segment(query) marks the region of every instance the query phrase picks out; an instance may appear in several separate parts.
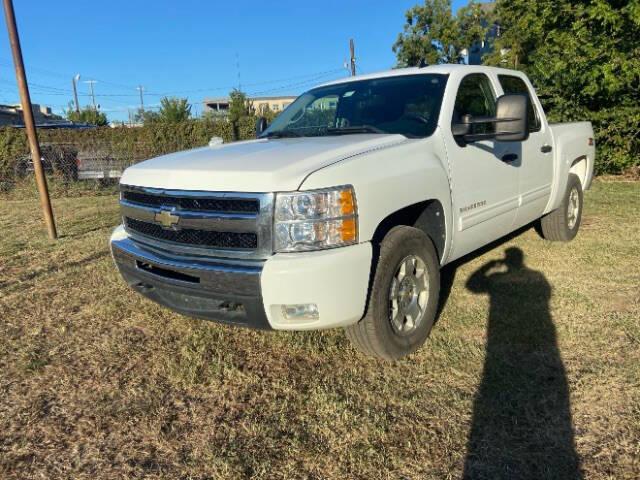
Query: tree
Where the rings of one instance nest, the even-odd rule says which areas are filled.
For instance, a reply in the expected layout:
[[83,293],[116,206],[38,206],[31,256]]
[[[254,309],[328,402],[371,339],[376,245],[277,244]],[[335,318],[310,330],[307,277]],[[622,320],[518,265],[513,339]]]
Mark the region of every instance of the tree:
[[163,97],[161,100],[161,107],[156,118],[153,114],[148,118],[154,121],[156,120],[161,122],[172,123],[178,123],[183,122],[189,119],[191,115],[191,107],[186,98]]
[[248,99],[246,94],[238,89],[234,89],[229,95],[230,99],[229,108],[229,120],[233,128],[233,134],[234,140],[239,140],[239,124],[240,120],[254,114],[254,110],[252,102]]
[[70,102],[69,106],[65,113],[67,119],[75,123],[85,123],[98,126],[105,126],[109,123],[106,114],[95,109],[89,106],[85,107],[78,112],[74,108]]
[[134,121],[137,123],[141,123],[146,125],[161,121],[160,120],[160,113],[148,110],[138,109],[134,117]]
[[452,12],[451,0],[425,0],[424,5],[416,5],[406,12],[406,22],[394,45],[393,50],[397,57],[397,63],[399,67],[417,66],[424,64],[455,63],[461,63],[463,49],[468,48],[475,42],[482,41],[485,37],[490,21],[489,15],[479,4],[472,0],[455,15]]
[[257,111],[257,115],[258,115],[265,118],[269,124],[278,116],[280,112],[272,110],[268,104],[265,104],[263,108],[262,107],[258,113]]
[[238,89],[234,89],[230,94],[229,115],[229,120],[233,123],[238,121],[243,118],[254,114],[254,110],[252,102],[248,98],[246,94]]
[[592,120],[596,128],[596,140],[599,148],[597,170],[616,172],[640,163],[640,47],[637,40],[640,36],[640,0],[584,0],[580,1],[560,0],[498,0],[496,14],[503,34],[497,39],[494,52],[485,59],[485,63],[520,69],[527,73],[536,87],[549,116],[555,121]]

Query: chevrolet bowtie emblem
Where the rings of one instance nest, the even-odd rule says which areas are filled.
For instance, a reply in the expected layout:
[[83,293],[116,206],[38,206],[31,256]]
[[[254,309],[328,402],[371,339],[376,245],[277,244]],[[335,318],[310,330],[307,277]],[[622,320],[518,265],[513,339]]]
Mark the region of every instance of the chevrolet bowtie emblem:
[[165,228],[169,228],[173,227],[179,223],[180,217],[174,214],[169,210],[162,210],[156,213],[154,218],[156,222]]

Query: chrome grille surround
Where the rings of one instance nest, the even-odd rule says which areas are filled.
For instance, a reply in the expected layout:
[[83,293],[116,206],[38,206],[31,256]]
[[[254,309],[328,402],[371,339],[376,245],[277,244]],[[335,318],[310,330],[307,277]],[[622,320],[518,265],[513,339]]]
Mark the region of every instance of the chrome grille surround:
[[[120,204],[123,223],[128,235],[139,244],[174,256],[187,256],[199,258],[263,260],[273,254],[273,242],[272,238],[274,199],[274,193],[249,193],[173,190],[121,185]],[[127,227],[127,219],[150,224],[156,227],[148,230],[155,231],[159,225],[169,233],[176,233],[183,230],[198,231],[213,238],[244,238],[255,235],[256,241],[239,245],[220,247],[198,245],[169,241],[166,238],[185,238],[181,235],[160,235],[165,238],[156,238]],[[184,205],[215,205],[220,210],[184,209]],[[127,200],[126,197],[147,200],[147,204]],[[222,211],[228,206],[235,211]],[[256,248],[247,248],[247,244],[252,247],[257,244]],[[216,232],[227,235],[217,236]]]

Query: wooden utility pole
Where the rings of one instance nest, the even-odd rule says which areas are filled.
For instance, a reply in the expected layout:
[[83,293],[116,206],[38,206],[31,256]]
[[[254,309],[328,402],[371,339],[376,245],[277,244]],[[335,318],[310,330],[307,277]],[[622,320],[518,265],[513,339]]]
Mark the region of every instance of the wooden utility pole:
[[350,60],[351,76],[356,76],[356,68],[355,53],[355,49],[354,40],[350,38]]
[[5,15],[13,58],[18,86],[20,94],[25,126],[28,138],[34,166],[35,176],[48,234],[51,239],[57,239],[57,232],[44,171],[42,166],[41,157],[28,86],[25,72],[21,49],[16,23],[12,0],[3,0]]

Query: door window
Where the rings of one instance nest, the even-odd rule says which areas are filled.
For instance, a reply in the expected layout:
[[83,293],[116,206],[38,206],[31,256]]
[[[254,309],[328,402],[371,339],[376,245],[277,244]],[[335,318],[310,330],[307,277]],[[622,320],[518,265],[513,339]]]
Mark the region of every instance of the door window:
[[[461,81],[456,98],[454,108],[454,113],[452,123],[459,123],[464,115],[470,115],[473,117],[481,117],[485,116],[492,117],[496,115],[496,97],[488,77],[484,74],[469,74]],[[494,124],[474,124],[472,127],[472,133],[488,133],[494,130]]]
[[527,111],[529,123],[529,132],[535,132],[540,131],[541,127],[541,123],[534,106],[529,89],[523,80],[519,77],[508,75],[499,75],[498,78],[505,94],[523,94],[527,95],[529,100],[528,105],[528,111]]

